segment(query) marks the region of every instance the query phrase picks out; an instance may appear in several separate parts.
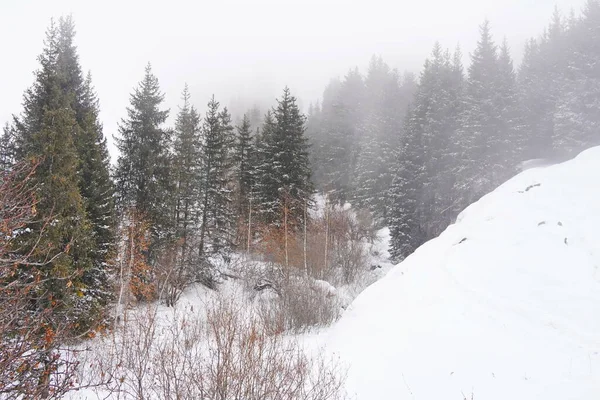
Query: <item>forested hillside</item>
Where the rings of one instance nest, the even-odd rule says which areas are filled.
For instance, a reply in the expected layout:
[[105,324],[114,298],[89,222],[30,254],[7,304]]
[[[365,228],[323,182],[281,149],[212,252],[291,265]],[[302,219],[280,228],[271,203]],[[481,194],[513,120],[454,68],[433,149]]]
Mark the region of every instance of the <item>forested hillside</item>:
[[[161,83],[150,62],[131,85],[129,103],[115,132],[107,132],[101,120],[101,105],[90,72],[86,73],[80,62],[73,17],[62,17],[49,24],[31,86],[24,91],[22,107],[5,126],[0,143],[0,398],[59,398],[76,387],[77,353],[73,347],[93,338],[126,329],[130,310],[153,304],[174,308],[189,288],[202,287],[217,292],[232,280],[249,293],[243,307],[257,314],[260,321],[249,325],[252,339],[257,328],[267,337],[301,333],[333,323],[357,294],[385,271],[390,257],[397,263],[446,229],[466,207],[520,171],[527,160],[563,161],[600,142],[600,0],[588,0],[581,14],[563,15],[558,9],[544,33],[528,41],[522,63],[515,67],[509,42],[493,36],[493,21],[480,25],[479,40],[466,65],[460,47],[449,50],[436,43],[419,74],[400,72],[375,55],[365,72],[355,68],[331,82],[306,111],[287,86],[263,115],[256,107],[234,117],[217,96],[198,100],[186,84],[177,110],[167,109]],[[117,375],[101,375],[97,387],[118,381]],[[388,227],[390,234],[390,254],[380,246]],[[309,390],[315,400],[333,398]],[[207,343],[221,332],[215,327]],[[273,354],[286,346],[278,341]],[[239,322],[231,317],[229,328]],[[299,358],[297,368],[308,361]],[[108,153],[112,142],[116,154]]]
[[598,68],[599,63],[600,7],[596,1],[588,1],[581,15],[563,15],[558,9],[543,35],[528,41],[522,64],[515,67],[511,56],[510,45],[504,40],[493,37],[492,23],[485,21],[480,28],[480,37],[475,50],[470,56],[470,63],[465,69],[460,48],[449,51],[436,44],[416,83],[410,74],[401,77],[380,59],[374,57],[365,75],[353,69],[341,80],[333,80],[324,92],[322,101],[312,106],[309,112],[308,133],[314,144],[312,161],[315,181],[319,189],[329,193],[332,201],[348,201],[372,211],[382,224],[391,227],[394,258],[400,261],[427,240],[436,236],[468,205],[516,173],[523,161],[541,158],[556,161],[568,159],[584,149],[600,143],[598,128],[600,90]]

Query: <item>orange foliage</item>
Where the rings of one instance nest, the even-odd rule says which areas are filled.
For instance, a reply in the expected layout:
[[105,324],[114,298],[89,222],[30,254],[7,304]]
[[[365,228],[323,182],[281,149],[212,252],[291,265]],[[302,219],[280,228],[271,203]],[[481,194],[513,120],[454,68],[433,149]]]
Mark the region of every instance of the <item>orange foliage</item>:
[[126,222],[124,228],[124,253],[123,262],[127,267],[130,276],[129,285],[130,291],[138,301],[148,301],[156,299],[157,295],[157,286],[153,271],[148,261],[148,250],[150,243],[150,238],[149,225],[141,213],[131,209],[127,214]]

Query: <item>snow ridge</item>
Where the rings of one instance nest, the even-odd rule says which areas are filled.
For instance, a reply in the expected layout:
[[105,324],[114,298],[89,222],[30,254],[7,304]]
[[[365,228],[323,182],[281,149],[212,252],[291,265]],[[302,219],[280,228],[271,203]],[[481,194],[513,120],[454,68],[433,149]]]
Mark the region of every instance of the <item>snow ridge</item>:
[[600,398],[600,244],[598,233],[600,225],[600,147],[585,151],[573,160],[557,165],[526,170],[466,209],[452,226],[435,239],[427,243],[359,296],[327,337],[328,348],[349,365],[348,391],[359,400],[414,399],[537,399],[552,400]]

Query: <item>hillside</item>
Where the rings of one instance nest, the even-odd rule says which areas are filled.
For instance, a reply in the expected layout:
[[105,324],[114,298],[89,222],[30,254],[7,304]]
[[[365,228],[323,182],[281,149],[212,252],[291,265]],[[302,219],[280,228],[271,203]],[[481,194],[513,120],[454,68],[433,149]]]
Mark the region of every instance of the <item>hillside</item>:
[[490,400],[521,399],[591,399],[600,397],[600,242],[598,233],[600,225],[600,148],[593,148],[562,164],[525,171],[466,209],[459,217],[457,222],[436,238],[427,243],[359,296],[341,319],[332,329],[327,340],[328,347],[349,365],[348,389],[358,400],[379,399],[481,399]]

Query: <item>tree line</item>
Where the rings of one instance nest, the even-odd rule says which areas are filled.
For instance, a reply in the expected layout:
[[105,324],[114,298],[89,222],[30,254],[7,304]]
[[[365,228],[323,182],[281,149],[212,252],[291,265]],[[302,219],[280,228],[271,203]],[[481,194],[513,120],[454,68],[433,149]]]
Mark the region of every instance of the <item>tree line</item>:
[[[236,127],[228,110],[211,97],[203,118],[193,105],[186,85],[173,128],[166,124],[170,112],[163,106],[164,96],[149,63],[143,78],[133,90],[125,117],[121,120],[115,140],[119,153],[114,169],[111,165],[106,136],[99,118],[100,106],[90,75],[82,72],[75,40],[75,24],[70,16],[49,24],[32,86],[23,93],[23,110],[6,125],[0,140],[0,170],[2,198],[18,197],[2,206],[2,235],[0,261],[0,320],[7,367],[8,381],[39,380],[28,388],[4,389],[47,398],[51,374],[66,372],[57,345],[93,335],[111,324],[110,304],[126,305],[129,295],[140,301],[152,301],[160,295],[172,306],[186,286],[197,281],[213,288],[218,277],[218,265],[236,248],[248,250],[266,230],[296,231],[306,224],[307,208],[311,206],[313,192],[304,117],[288,88],[258,126],[250,126],[257,113],[248,113]],[[23,375],[37,370],[37,379]],[[39,350],[39,338],[47,350]],[[33,353],[14,349],[35,349]]]
[[370,209],[382,225],[390,226],[392,254],[397,261],[405,258],[426,241],[440,234],[464,208],[518,172],[525,160],[544,159],[554,162],[564,160],[591,146],[600,144],[599,124],[600,78],[598,67],[600,63],[600,1],[588,0],[581,15],[564,16],[556,9],[550,24],[539,38],[528,40],[521,66],[515,68],[506,39],[498,45],[494,40],[488,20],[480,28],[480,36],[466,72],[462,62],[460,47],[451,52],[436,44],[416,83],[407,76],[402,79],[378,58],[373,59],[365,76],[353,69],[341,80],[334,80],[325,90],[322,102],[312,106],[309,114],[308,133],[314,144],[313,163],[316,186],[339,200]]
[[74,20],[64,17],[49,26],[33,84],[24,93],[22,111],[7,124],[0,139],[0,233],[0,326],[3,336],[0,364],[7,382],[37,382],[27,387],[5,388],[38,397],[47,397],[52,375],[71,367],[60,360],[59,343],[91,336],[112,323],[109,304],[127,305],[129,296],[138,301],[161,299],[173,306],[187,285],[197,281],[214,288],[219,278],[219,267],[235,250],[256,251],[279,264],[313,272],[318,280],[326,276],[329,264],[348,264],[342,279],[347,284],[366,261],[356,243],[372,239],[371,215],[350,216],[340,208],[326,208],[323,217],[310,217],[315,191],[324,191],[326,205],[349,202],[357,209],[370,211],[377,225],[391,227],[391,255],[399,261],[453,222],[460,211],[519,170],[522,161],[537,158],[562,160],[600,142],[600,69],[600,1],[588,0],[581,16],[564,17],[557,11],[543,35],[528,42],[522,65],[515,71],[508,43],[496,44],[486,21],[466,72],[459,47],[451,52],[436,44],[420,75],[401,74],[374,56],[364,77],[356,68],[328,85],[321,102],[311,106],[306,119],[288,88],[264,116],[251,109],[236,126],[228,110],[212,97],[201,117],[186,86],[173,127],[168,126],[169,111],[164,106],[164,95],[149,63],[133,93],[115,139],[119,154],[113,169],[99,116],[100,106],[90,75],[82,71],[75,42]]

